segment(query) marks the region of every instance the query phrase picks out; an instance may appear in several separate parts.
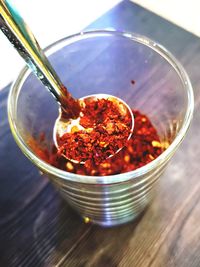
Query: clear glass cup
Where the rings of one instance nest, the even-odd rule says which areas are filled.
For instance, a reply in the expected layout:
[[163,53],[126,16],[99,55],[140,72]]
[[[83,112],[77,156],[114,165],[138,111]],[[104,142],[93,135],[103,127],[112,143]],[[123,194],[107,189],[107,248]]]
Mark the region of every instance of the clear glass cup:
[[[145,37],[130,33],[123,33],[103,30],[82,33],[65,38],[53,44],[46,49],[46,54],[63,82],[75,98],[79,98],[86,95],[102,93],[114,95],[122,99],[131,107],[147,115],[159,133],[161,143],[165,150],[159,157],[146,165],[136,170],[121,174],[106,176],[94,176],[78,175],[57,169],[41,159],[40,155],[35,154],[30,145],[30,137],[37,137],[44,132],[50,149],[53,143],[52,135],[54,123],[58,115],[58,105],[51,95],[29,70],[27,66],[22,70],[11,89],[8,101],[8,111],[10,126],[15,140],[24,153],[52,182],[72,207],[78,211],[80,215],[88,221],[105,226],[118,225],[132,220],[142,212],[152,198],[156,182],[161,175],[170,159],[185,136],[191,121],[194,106],[193,93],[190,81],[182,66],[167,50],[155,42]],[[36,145],[40,146],[39,137]]]

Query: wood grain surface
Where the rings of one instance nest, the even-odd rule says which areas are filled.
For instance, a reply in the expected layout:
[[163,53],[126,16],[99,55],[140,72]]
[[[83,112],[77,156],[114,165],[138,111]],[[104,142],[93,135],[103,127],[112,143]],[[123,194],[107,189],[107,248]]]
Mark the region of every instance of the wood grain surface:
[[190,129],[185,139],[172,160],[158,185],[156,197],[146,211],[134,222],[114,228],[102,228],[94,225],[84,224],[79,217],[61,198],[46,178],[41,176],[38,171],[20,151],[14,141],[9,129],[6,110],[8,87],[0,91],[0,223],[0,267],[9,267],[65,266],[74,267],[107,267],[123,266],[128,267],[167,266],[200,267],[200,157],[200,70],[200,39],[146,10],[128,1],[124,1],[118,5],[87,28],[114,28],[143,34],[161,43],[176,56],[183,65],[190,76],[194,88],[195,102],[194,118]]

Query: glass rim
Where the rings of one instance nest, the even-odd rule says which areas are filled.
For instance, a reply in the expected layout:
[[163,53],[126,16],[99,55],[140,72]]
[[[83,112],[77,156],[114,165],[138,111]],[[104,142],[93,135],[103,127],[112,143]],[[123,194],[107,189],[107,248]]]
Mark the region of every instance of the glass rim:
[[[74,182],[97,184],[107,184],[123,182],[145,174],[155,169],[157,165],[161,165],[165,162],[169,160],[172,155],[183,139],[188,129],[191,122],[194,108],[194,98],[192,86],[189,78],[183,67],[175,57],[164,47],[158,43],[142,35],[130,32],[124,32],[113,30],[93,30],[89,31],[85,31],[65,37],[53,43],[44,49],[46,54],[56,46],[71,39],[72,43],[76,42],[76,37],[79,40],[84,38],[106,35],[112,35],[124,37],[149,47],[162,56],[174,69],[179,77],[186,92],[188,101],[187,108],[181,129],[180,129],[175,138],[166,150],[161,153],[158,157],[149,163],[135,170],[123,173],[104,176],[93,176],[76,174],[59,169],[49,164],[35,155],[28,147],[25,143],[18,130],[15,121],[15,114],[17,99],[17,97],[21,89],[22,84],[31,71],[29,70],[28,65],[24,67],[17,76],[11,87],[8,98],[8,117],[11,131],[16,142],[26,156],[41,170],[51,175],[59,177],[59,178]],[[14,95],[15,97],[14,105],[12,105],[13,97]]]

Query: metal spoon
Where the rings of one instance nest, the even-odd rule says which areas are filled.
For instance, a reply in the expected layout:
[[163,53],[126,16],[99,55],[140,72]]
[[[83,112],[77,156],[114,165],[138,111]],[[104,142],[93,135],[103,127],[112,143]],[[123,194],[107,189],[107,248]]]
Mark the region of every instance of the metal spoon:
[[[36,39],[16,9],[12,5],[9,1],[5,0],[0,0],[0,29],[6,36],[11,43],[20,55],[26,62],[28,66],[33,72],[37,77],[52,94],[60,105],[59,116],[56,120],[53,133],[54,143],[58,148],[57,138],[61,136],[66,132],[70,132],[72,127],[75,123],[79,128],[82,127],[78,124],[80,113],[80,103],[86,101],[92,97],[96,100],[97,96],[95,95],[91,96],[87,96],[80,99],[73,98],[61,81],[40,47]],[[125,109],[129,112],[132,119],[132,125],[130,131],[129,139],[131,135],[133,128],[134,124],[134,120],[132,112],[128,105],[120,99],[114,96],[101,94],[98,98],[115,99],[115,101],[123,104]]]

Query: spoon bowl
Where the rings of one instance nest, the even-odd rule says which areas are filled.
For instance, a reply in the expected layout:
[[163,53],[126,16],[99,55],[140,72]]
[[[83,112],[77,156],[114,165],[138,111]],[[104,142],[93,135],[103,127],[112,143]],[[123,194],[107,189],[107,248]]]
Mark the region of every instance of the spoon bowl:
[[[63,116],[63,112],[61,108],[60,109],[59,115],[55,123],[53,131],[53,138],[55,146],[59,149],[59,141],[62,136],[67,133],[73,133],[75,127],[76,131],[87,131],[87,129],[82,126],[80,122],[81,115],[81,111],[78,117],[74,119],[70,118],[71,119],[67,119]],[[129,134],[127,138],[127,142],[130,139],[133,131],[134,125],[134,117],[131,109],[130,108],[124,101],[117,97],[107,94],[93,94],[95,95],[91,95],[85,96],[79,99],[79,103],[81,107],[83,107],[88,103],[99,100],[104,99],[109,100],[116,104],[123,113],[126,116],[130,116],[131,118],[131,124]],[[75,163],[83,164],[86,162],[84,161],[80,161],[80,162],[72,158],[68,158],[64,153],[63,155],[64,157],[69,160]],[[119,152],[123,147],[119,147],[115,152],[115,154]],[[112,154],[107,157],[109,158],[113,156]]]

